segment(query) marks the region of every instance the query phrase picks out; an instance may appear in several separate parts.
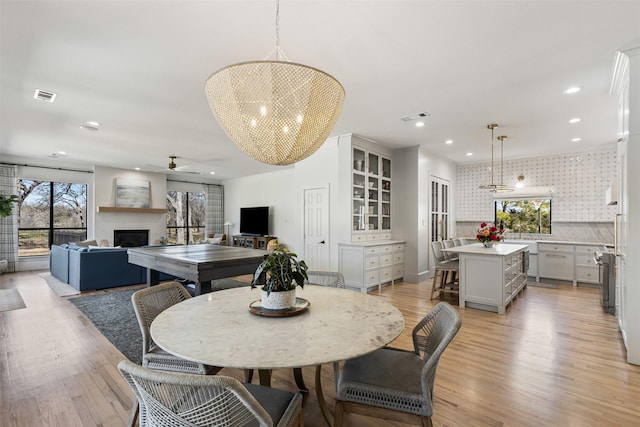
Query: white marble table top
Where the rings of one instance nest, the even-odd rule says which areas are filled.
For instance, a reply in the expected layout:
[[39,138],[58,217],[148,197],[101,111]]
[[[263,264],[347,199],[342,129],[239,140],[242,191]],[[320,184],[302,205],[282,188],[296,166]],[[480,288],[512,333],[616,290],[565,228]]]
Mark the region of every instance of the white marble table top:
[[443,249],[444,252],[450,252],[462,254],[484,255],[499,256],[506,256],[516,252],[526,250],[529,245],[517,244],[500,243],[490,248],[484,247],[482,243],[475,243],[468,245],[459,246],[446,249]]
[[253,301],[260,299],[260,290],[246,287],[217,291],[186,300],[162,312],[151,324],[151,334],[153,339],[161,348],[179,357],[213,366],[255,369],[271,369],[310,366],[348,359],[368,353],[389,343],[399,336],[404,328],[404,319],[399,310],[382,298],[342,289],[308,285],[303,289],[297,287],[297,297],[304,298],[310,302],[310,308],[304,313],[290,317],[266,317],[253,314],[249,311],[249,304]]

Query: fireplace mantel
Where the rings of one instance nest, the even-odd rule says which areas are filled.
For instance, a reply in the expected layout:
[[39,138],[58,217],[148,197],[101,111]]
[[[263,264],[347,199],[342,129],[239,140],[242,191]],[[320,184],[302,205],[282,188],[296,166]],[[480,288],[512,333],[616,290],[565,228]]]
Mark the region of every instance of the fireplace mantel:
[[167,212],[167,208],[139,208],[123,207],[119,207],[97,206],[97,212],[122,213],[154,213],[163,214]]

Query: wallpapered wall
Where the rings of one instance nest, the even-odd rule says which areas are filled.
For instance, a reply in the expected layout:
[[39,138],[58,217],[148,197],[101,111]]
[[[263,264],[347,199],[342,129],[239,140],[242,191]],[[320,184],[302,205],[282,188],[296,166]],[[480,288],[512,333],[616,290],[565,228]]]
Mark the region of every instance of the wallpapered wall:
[[[616,152],[614,147],[610,151],[596,152],[580,152],[558,155],[505,161],[503,165],[505,185],[515,186],[519,174],[525,175],[525,186],[549,186],[553,188],[552,203],[552,230],[555,238],[571,237],[563,234],[570,229],[593,229],[593,234],[582,237],[588,241],[609,241],[609,228],[612,228],[615,206],[605,206],[605,193],[608,186],[616,179]],[[487,221],[494,222],[494,194],[486,190],[481,190],[477,186],[491,182],[490,163],[479,164],[458,166],[456,176],[457,226],[459,235],[468,234],[476,229],[478,222]],[[495,164],[494,183],[500,183],[499,161]],[[468,230],[469,224],[475,228]]]

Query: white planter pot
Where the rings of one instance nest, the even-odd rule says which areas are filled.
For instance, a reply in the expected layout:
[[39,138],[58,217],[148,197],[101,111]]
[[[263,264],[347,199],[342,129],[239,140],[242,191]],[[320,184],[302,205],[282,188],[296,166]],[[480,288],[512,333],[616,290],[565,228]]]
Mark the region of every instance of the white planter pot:
[[294,288],[293,290],[277,292],[272,292],[267,296],[267,291],[261,291],[261,303],[263,308],[270,309],[284,309],[296,306],[295,305],[296,299],[296,291]]

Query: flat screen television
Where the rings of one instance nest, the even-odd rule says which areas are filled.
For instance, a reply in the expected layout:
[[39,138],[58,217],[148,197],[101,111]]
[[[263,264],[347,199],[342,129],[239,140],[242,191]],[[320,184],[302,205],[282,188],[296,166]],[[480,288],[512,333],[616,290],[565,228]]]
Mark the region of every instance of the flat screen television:
[[248,207],[240,208],[240,233],[244,235],[259,236],[264,236],[269,235],[268,223],[269,211],[268,205],[263,207]]

